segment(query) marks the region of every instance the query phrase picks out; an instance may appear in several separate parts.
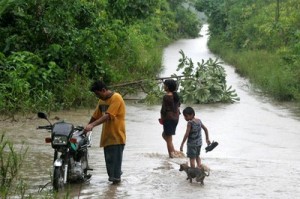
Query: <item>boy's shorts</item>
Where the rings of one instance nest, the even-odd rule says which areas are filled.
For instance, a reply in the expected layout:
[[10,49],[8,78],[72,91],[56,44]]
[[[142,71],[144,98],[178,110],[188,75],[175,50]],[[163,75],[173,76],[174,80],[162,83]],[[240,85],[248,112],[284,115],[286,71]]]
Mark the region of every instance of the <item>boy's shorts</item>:
[[196,158],[200,156],[201,146],[187,146],[187,157],[190,158]]

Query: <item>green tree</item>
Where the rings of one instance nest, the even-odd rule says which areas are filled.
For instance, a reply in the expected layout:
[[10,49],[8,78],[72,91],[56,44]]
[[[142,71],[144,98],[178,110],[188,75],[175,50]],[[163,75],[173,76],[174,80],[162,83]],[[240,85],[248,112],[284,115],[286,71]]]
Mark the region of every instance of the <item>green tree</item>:
[[[90,96],[80,88],[86,88],[91,80],[102,78],[109,84],[157,75],[161,68],[162,53],[163,47],[173,40],[182,37],[193,37],[198,35],[200,25],[193,12],[186,10],[182,4],[177,2],[164,0],[139,1],[127,0],[104,1],[60,0],[30,0],[26,1],[18,0],[1,1],[0,20],[0,48],[1,52],[0,79],[0,106],[1,112],[14,114],[19,111],[35,110],[44,104],[46,110],[66,108],[87,104]],[[83,85],[79,88],[75,88],[79,82]],[[16,96],[23,96],[22,100],[15,97]]]
[[[296,0],[277,1],[231,0],[198,0],[196,4],[197,9],[205,12],[209,18],[210,36],[209,46],[212,47],[212,42],[215,44],[220,43],[213,50],[224,49],[223,54],[232,50],[235,56],[229,55],[228,57],[236,57],[236,60],[241,60],[246,66],[238,66],[238,71],[243,71],[243,73],[249,75],[255,84],[259,84],[266,92],[274,95],[277,99],[284,100],[292,100],[299,99],[300,87],[299,47],[300,15],[299,10],[300,6],[300,2]],[[256,52],[257,56],[252,59],[253,64],[240,59],[239,56],[247,54],[252,55]],[[265,63],[262,62],[260,54],[269,57],[274,62],[262,57]],[[237,63],[237,61],[231,59],[233,63]],[[251,67],[246,67],[251,64]]]

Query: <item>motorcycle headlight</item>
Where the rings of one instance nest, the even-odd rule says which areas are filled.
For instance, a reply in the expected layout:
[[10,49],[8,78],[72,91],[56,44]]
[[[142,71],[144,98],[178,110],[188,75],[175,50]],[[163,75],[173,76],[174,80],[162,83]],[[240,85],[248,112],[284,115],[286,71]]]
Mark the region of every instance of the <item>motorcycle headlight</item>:
[[55,145],[67,145],[68,139],[68,137],[64,136],[54,136],[53,139],[52,144]]

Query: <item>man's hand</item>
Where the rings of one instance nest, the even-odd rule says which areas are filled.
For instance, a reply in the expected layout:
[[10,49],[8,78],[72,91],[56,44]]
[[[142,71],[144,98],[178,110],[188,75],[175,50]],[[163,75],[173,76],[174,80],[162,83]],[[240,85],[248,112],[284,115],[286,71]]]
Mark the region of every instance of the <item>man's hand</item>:
[[92,130],[94,126],[92,124],[88,124],[84,129],[84,133],[86,133],[90,131],[92,131]]

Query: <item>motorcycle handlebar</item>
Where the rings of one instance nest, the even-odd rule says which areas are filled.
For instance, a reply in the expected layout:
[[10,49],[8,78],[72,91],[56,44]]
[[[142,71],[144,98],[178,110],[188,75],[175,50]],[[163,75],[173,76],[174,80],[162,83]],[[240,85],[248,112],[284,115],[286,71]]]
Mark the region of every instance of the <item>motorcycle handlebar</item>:
[[82,126],[77,126],[73,129],[76,130],[77,130],[81,131],[85,128]]
[[44,126],[38,126],[37,129],[44,129],[51,130],[52,129],[52,125],[46,125]]

